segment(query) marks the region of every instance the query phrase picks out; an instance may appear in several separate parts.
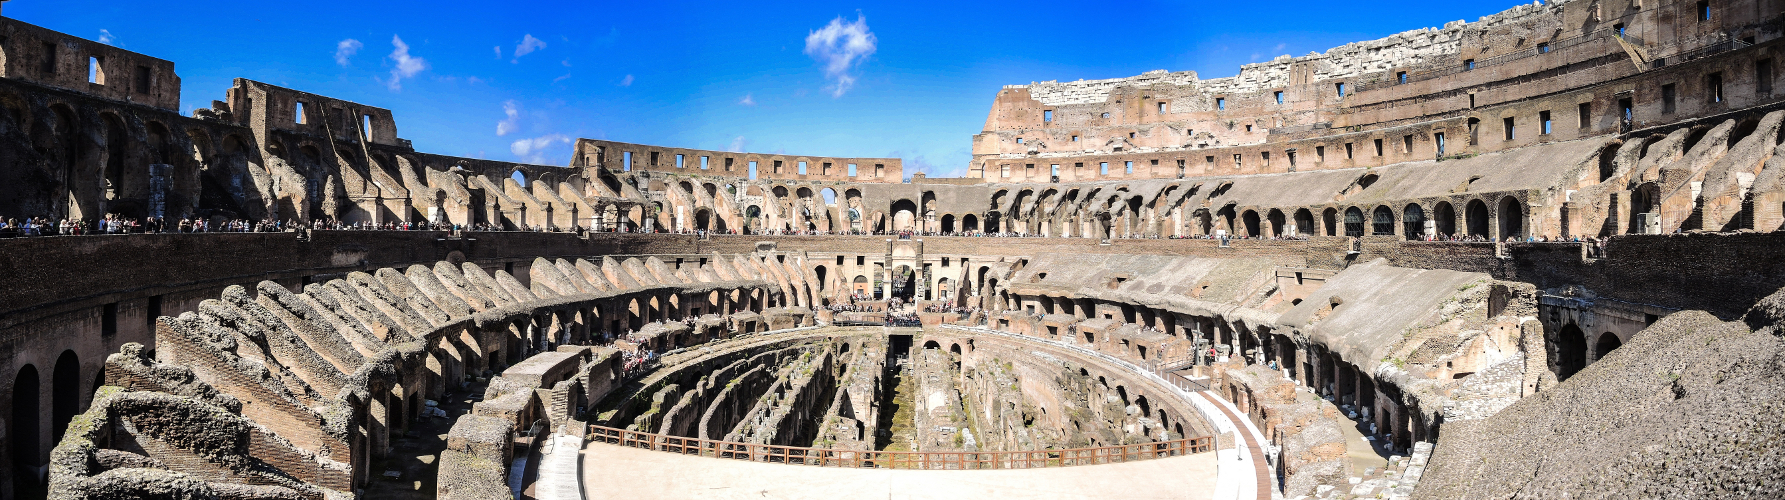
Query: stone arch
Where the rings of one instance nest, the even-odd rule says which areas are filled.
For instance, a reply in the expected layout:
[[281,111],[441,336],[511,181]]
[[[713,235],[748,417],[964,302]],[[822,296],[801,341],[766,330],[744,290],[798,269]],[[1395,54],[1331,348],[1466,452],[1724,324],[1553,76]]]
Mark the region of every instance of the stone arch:
[[1466,230],[1468,235],[1486,238],[1490,236],[1488,207],[1479,199],[1471,199],[1466,206],[1465,213]]
[[1243,227],[1243,236],[1248,237],[1257,237],[1262,236],[1261,227],[1261,223],[1259,215],[1256,211],[1248,209],[1241,216]]
[[1608,332],[1604,332],[1599,337],[1595,344],[1594,355],[1594,359],[1598,360],[1602,359],[1621,346],[1623,342],[1616,333]]
[[1574,323],[1569,323],[1559,332],[1556,341],[1556,364],[1558,380],[1565,381],[1586,366],[1587,344],[1584,332]]
[[965,215],[961,219],[961,226],[960,230],[963,232],[974,232],[979,231],[979,221],[976,215],[970,213]]
[[1344,224],[1346,236],[1357,237],[1365,235],[1365,219],[1361,210],[1356,207],[1350,207],[1344,212],[1345,219]]
[[1268,236],[1279,237],[1286,235],[1286,228],[1287,222],[1285,214],[1281,210],[1273,208],[1268,213],[1266,218],[1268,222]]
[[59,442],[68,424],[80,410],[81,388],[80,364],[79,356],[72,350],[65,350],[58,358],[53,369],[52,384],[52,419],[51,423],[52,435],[52,443]]
[[1328,207],[1323,211],[1322,216],[1325,236],[1336,236],[1338,233],[1338,212],[1336,208]]
[[940,231],[944,233],[953,233],[957,231],[955,214],[945,214],[940,219]]
[[1439,237],[1447,237],[1456,235],[1456,216],[1454,208],[1449,202],[1438,202],[1433,211],[1433,218],[1435,231]]
[[1520,239],[1525,235],[1524,220],[1524,212],[1517,197],[1509,195],[1501,198],[1498,203],[1498,220],[1499,238],[1503,241],[1514,241]]
[[15,498],[29,498],[26,493],[43,488],[35,472],[26,477],[18,477],[20,469],[30,469],[42,464],[41,435],[40,379],[35,366],[26,363],[19,371],[15,377],[11,392],[11,411],[7,423],[6,441],[11,460],[15,467],[9,474],[14,476]]
[[1409,203],[1403,210],[1402,216],[1403,228],[1403,235],[1408,240],[1418,240],[1423,236],[1426,219],[1425,213],[1422,207],[1416,203]]
[[1393,235],[1395,231],[1395,218],[1392,209],[1384,205],[1376,207],[1372,212],[1371,217],[1371,235]]

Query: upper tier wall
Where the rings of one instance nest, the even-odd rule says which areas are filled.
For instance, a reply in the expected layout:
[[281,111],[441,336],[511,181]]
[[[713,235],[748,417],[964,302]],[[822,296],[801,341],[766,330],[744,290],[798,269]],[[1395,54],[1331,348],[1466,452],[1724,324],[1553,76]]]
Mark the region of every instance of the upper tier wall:
[[647,171],[688,173],[768,180],[826,180],[860,182],[899,183],[903,180],[902,160],[898,158],[850,158],[731,152],[674,148],[589,139],[578,139],[572,165],[578,167],[591,166],[604,168],[617,172]]

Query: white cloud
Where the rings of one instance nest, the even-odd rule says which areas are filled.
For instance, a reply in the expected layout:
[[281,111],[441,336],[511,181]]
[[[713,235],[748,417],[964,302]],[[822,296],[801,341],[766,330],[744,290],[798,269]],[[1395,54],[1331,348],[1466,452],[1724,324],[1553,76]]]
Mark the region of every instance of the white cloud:
[[108,45],[115,45],[116,39],[107,29],[100,29],[100,35],[97,41],[100,43]]
[[635,79],[633,74],[627,74],[619,84],[619,86],[628,87],[632,85]]
[[568,145],[571,141],[569,137],[561,134],[551,134],[529,139],[521,139],[511,143],[511,152],[526,163],[541,164],[548,164],[549,160],[545,154],[545,149],[559,144]]
[[513,58],[510,62],[517,63],[519,58],[530,53],[546,48],[547,44],[543,41],[528,34],[525,34],[523,39],[513,51]]
[[561,76],[553,79],[551,82],[555,84],[567,79],[571,78],[571,74],[567,73],[567,74]]
[[427,68],[427,63],[423,58],[410,56],[409,51],[409,46],[400,39],[397,35],[393,35],[392,42],[394,49],[389,58],[395,65],[391,72],[391,79],[386,83],[391,90],[396,91],[401,89],[400,79],[412,77]]
[[744,136],[737,136],[731,143],[728,149],[729,152],[738,153],[744,152],[745,138]]
[[334,55],[334,58],[338,65],[347,66],[350,62],[350,58],[363,48],[363,43],[355,39],[348,38],[337,43],[337,49]]
[[834,82],[832,88],[833,97],[840,97],[853,86],[857,78],[849,71],[875,52],[877,47],[877,39],[865,23],[865,16],[858,15],[858,19],[846,24],[840,16],[832,20],[827,26],[808,34],[804,53],[822,65],[826,77]]
[[500,136],[504,136],[517,130],[520,116],[518,103],[512,100],[503,102],[504,111],[506,118],[498,122],[496,135]]
[[1273,48],[1273,52],[1279,52],[1283,51],[1286,47],[1286,43],[1279,43]]
[[738,104],[746,106],[755,106],[756,104],[753,98],[753,94],[748,94],[738,101]]
[[495,59],[500,60],[502,57],[502,49],[500,45],[493,47],[495,55]]

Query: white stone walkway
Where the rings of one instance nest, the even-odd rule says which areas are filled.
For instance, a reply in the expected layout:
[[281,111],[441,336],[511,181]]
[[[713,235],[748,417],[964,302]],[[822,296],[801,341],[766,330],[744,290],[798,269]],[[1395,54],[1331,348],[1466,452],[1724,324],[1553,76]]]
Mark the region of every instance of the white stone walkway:
[[552,434],[551,442],[541,449],[544,453],[538,468],[538,476],[534,486],[534,497],[538,500],[580,500],[578,469],[583,441],[581,437],[559,434]]
[[584,453],[584,487],[590,500],[611,498],[633,500],[666,498],[733,499],[952,499],[975,500],[1008,499],[1173,499],[1201,500],[1215,498],[1216,454],[1210,453],[1116,464],[1037,469],[940,471],[829,468],[754,462],[691,456],[590,442]]

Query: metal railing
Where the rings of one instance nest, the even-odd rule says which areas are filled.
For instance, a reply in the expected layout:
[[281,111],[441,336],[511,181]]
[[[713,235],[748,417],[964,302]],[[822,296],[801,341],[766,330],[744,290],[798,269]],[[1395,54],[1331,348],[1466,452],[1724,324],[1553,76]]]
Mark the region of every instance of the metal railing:
[[970,470],[1021,469],[1118,463],[1188,455],[1213,451],[1213,441],[1210,436],[1149,443],[1055,450],[936,452],[866,451],[769,445],[674,436],[590,425],[588,441],[674,453],[715,458],[826,467],[941,470]]

